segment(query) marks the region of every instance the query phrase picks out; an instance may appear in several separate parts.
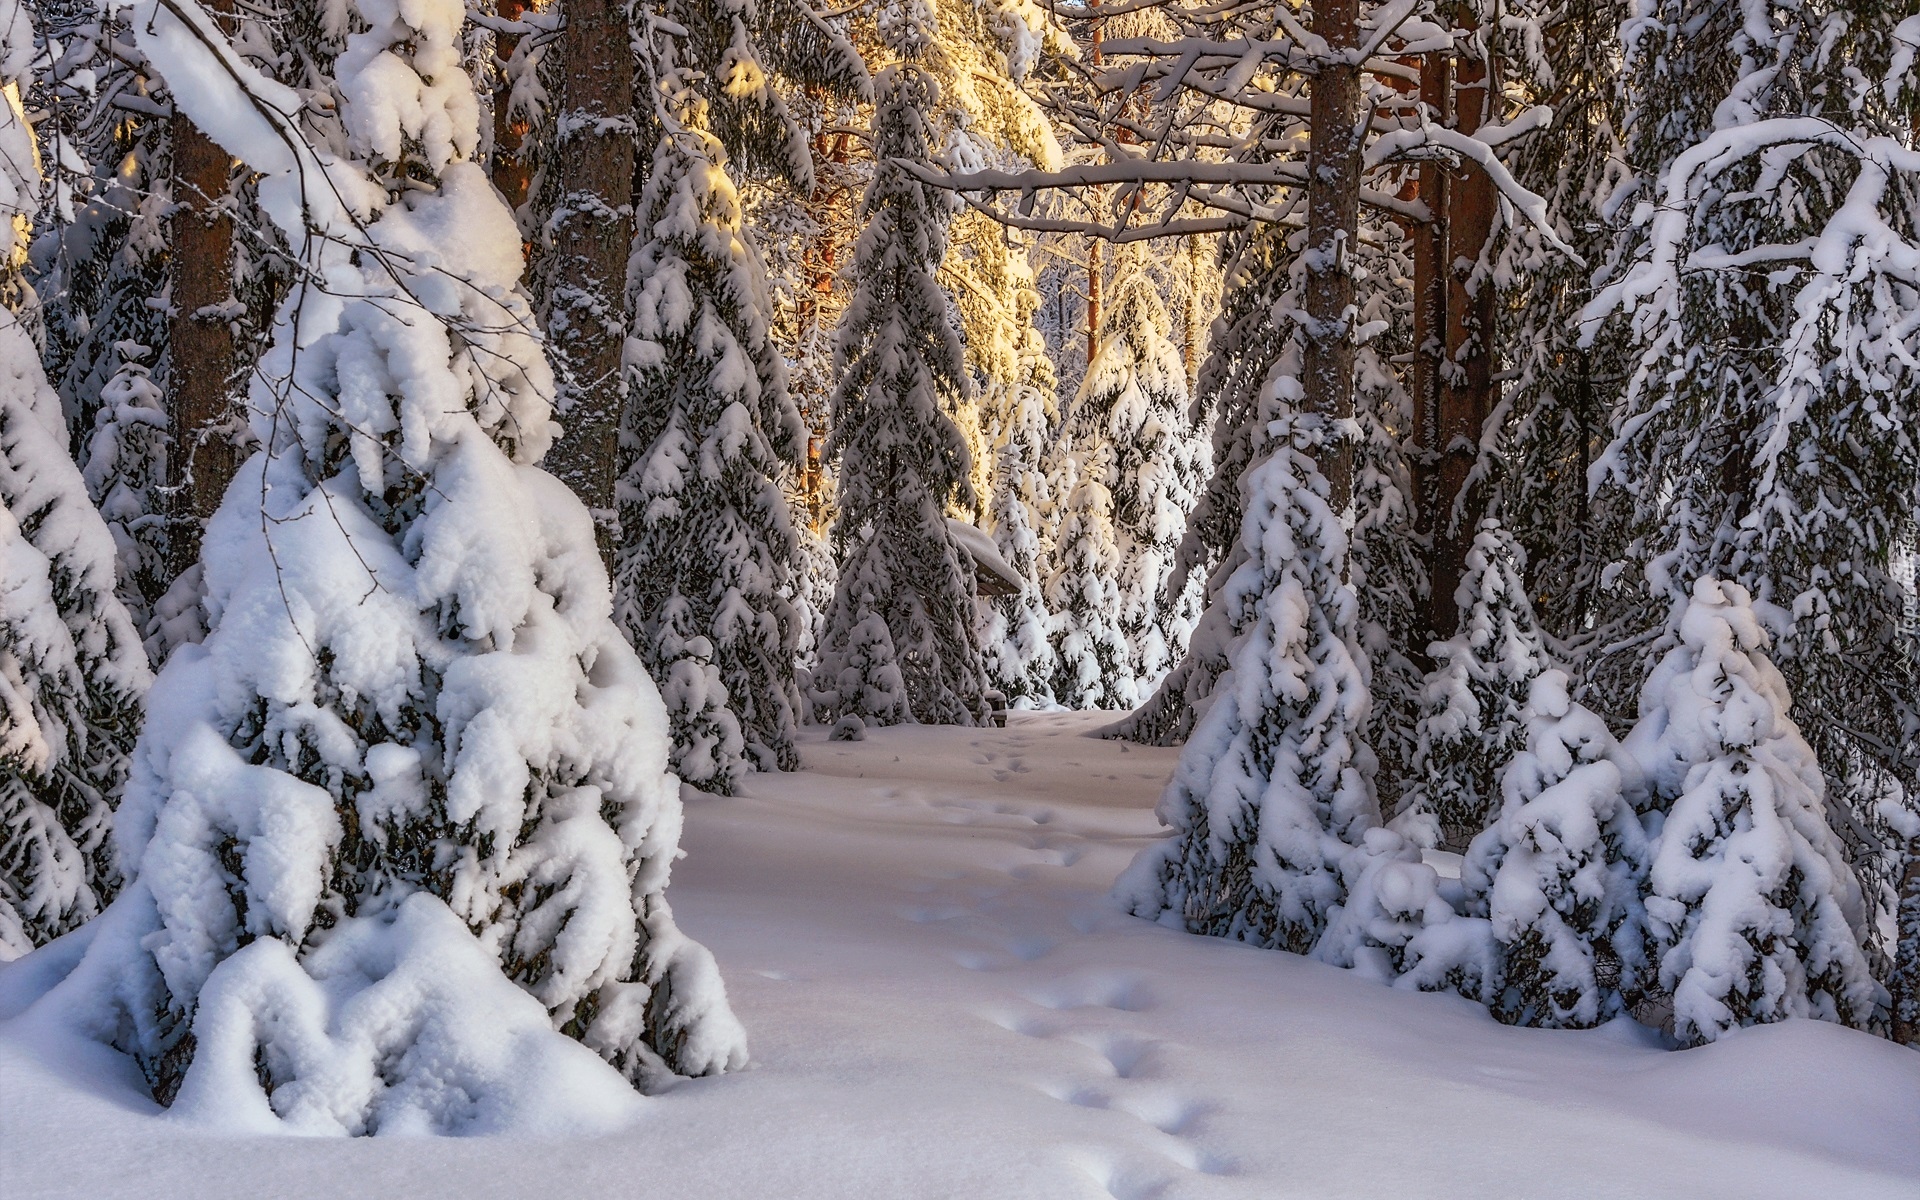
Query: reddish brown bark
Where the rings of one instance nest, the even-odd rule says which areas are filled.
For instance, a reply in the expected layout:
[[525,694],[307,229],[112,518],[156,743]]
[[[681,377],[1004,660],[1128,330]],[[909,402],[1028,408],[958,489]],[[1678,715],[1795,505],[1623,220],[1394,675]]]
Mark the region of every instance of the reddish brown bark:
[[[1305,410],[1333,420],[1350,420],[1354,412],[1355,345],[1353,340],[1355,286],[1350,254],[1358,236],[1361,173],[1367,129],[1360,66],[1330,59],[1321,64],[1311,86],[1308,202],[1304,302],[1306,316],[1302,382]],[[1314,32],[1324,39],[1333,55],[1358,46],[1358,0],[1328,0],[1316,6]],[[1351,493],[1351,448],[1345,441],[1322,450],[1319,465],[1330,486],[1330,501],[1336,512],[1347,507]]]
[[[175,511],[185,518],[173,543],[174,570],[184,570],[199,557],[199,530],[216,509],[237,468],[231,428],[234,406],[236,355],[232,323],[235,313],[233,220],[222,202],[227,196],[233,165],[231,157],[176,109],[169,123],[172,148],[172,195],[176,205],[170,220],[170,430],[175,448],[169,459],[169,484],[176,488]],[[221,17],[230,11],[224,4],[210,3],[208,8]]]
[[[1101,302],[1102,244],[1097,238],[1088,243],[1088,282],[1086,316],[1086,358],[1090,368],[1097,354]],[[1102,63],[1103,22],[1097,18],[1091,22],[1091,63],[1097,69]],[[1100,0],[1090,0],[1090,7],[1096,11],[1100,6]],[[1097,198],[1101,191],[1095,187],[1092,194]]]
[[[1442,490],[1440,485],[1442,384],[1447,325],[1446,261],[1449,172],[1441,162],[1427,161],[1418,166],[1416,198],[1426,207],[1430,220],[1411,226],[1410,237],[1414,276],[1413,357],[1410,374],[1414,421],[1415,453],[1412,458],[1416,528],[1430,548],[1438,532]],[[1428,110],[1428,120],[1444,125],[1453,119],[1452,62],[1444,55],[1430,54],[1422,57],[1418,97]],[[1453,624],[1454,603],[1450,589],[1443,593],[1436,587],[1429,598],[1428,631]]]
[[[1454,598],[1482,506],[1467,492],[1468,480],[1477,459],[1480,438],[1497,400],[1491,349],[1495,290],[1480,264],[1491,236],[1497,198],[1489,176],[1475,165],[1463,163],[1446,180],[1445,260],[1446,264],[1445,357],[1440,385],[1437,429],[1439,456],[1433,509],[1433,558],[1430,569],[1432,624],[1436,638],[1450,638],[1457,628],[1458,608]],[[1473,53],[1461,54],[1454,66],[1454,128],[1470,136],[1491,118],[1493,64]]]

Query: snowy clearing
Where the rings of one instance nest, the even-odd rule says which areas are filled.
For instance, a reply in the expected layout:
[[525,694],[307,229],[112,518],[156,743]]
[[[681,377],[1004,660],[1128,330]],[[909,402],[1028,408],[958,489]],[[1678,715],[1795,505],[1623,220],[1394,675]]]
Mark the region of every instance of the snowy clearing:
[[[1191,936],[1122,915],[1106,897],[1111,880],[1158,828],[1151,809],[1178,753],[1086,738],[1109,714],[1015,715],[1008,730],[898,726],[843,744],[806,729],[803,773],[750,776],[740,798],[689,797],[684,859],[671,892],[681,926],[716,952],[754,1056],[748,1071],[684,1084],[643,1105],[640,1122],[611,1136],[548,1139],[302,1139],[213,1135],[159,1115],[128,1060],[18,1019],[0,1024],[0,1191],[6,1200],[76,1197],[499,1197],[562,1196],[1015,1198],[1284,1197],[1920,1197],[1920,1055],[1865,1034],[1805,1020],[1747,1029],[1698,1051],[1667,1053],[1630,1026],[1579,1034],[1505,1028],[1463,998],[1396,992],[1297,957]],[[0,967],[0,1016],[15,1013],[44,957]]]

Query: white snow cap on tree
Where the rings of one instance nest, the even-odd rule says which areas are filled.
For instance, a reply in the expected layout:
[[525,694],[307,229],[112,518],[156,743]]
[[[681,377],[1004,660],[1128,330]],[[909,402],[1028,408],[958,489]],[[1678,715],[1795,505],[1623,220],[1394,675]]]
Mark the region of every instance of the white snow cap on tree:
[[1824,816],[1824,779],[1813,753],[1790,717],[1787,685],[1764,653],[1769,640],[1745,587],[1702,577],[1676,619],[1680,643],[1653,670],[1641,695],[1641,717],[1625,744],[1647,777],[1653,810],[1662,814],[1644,905],[1659,954],[1659,983],[1673,995],[1676,1034],[1690,1042],[1713,1041],[1735,1027],[1802,1015],[1863,1026],[1882,1002],[1882,992],[1869,973],[1860,941],[1864,919],[1861,891]]
[[1550,669],[1531,681],[1525,713],[1527,745],[1502,772],[1503,807],[1497,820],[1474,840],[1461,870],[1469,911],[1490,919],[1498,949],[1500,986],[1485,997],[1496,1016],[1508,1023],[1586,1029],[1623,1013],[1648,982],[1644,916],[1640,895],[1650,864],[1650,846],[1632,800],[1642,789],[1640,772],[1597,715],[1572,700],[1567,675]]
[[[305,260],[248,400],[261,449],[239,473],[204,538],[209,636],[176,652],[159,680],[116,831],[129,886],[97,923],[86,958],[45,1001],[135,1055],[160,1097],[214,1122],[277,1123],[308,1132],[472,1132],[602,1122],[631,1094],[576,1039],[638,1084],[739,1066],[745,1047],[709,954],[677,932],[664,893],[681,826],[677,781],[666,771],[666,718],[658,694],[616,626],[589,515],[562,485],[532,465],[551,439],[551,378],[522,292],[519,232],[484,172],[459,156],[472,142],[472,108],[455,52],[463,11],[450,0],[421,0],[400,13],[374,2],[361,14],[387,48],[341,60],[340,91],[363,105],[354,136],[369,159],[330,159],[311,150],[284,116],[297,102],[227,48],[204,11],[142,6],[133,23],[184,112],[262,175],[262,199]],[[393,165],[411,182],[391,193],[366,170]]]
[[[38,347],[14,311],[0,306],[0,960],[12,959],[89,919],[110,896],[119,879],[109,843],[113,796],[121,784],[150,673],[127,611],[116,596],[114,543],[69,452],[61,403],[43,375]],[[33,34],[24,9],[13,0],[0,0],[0,268],[0,291],[9,302],[23,299],[18,271],[39,182],[33,136],[19,107],[19,89],[32,63]]]
[[1526,745],[1524,714],[1529,684],[1547,665],[1543,641],[1524,584],[1520,549],[1496,519],[1484,519],[1466,556],[1465,569],[1455,594],[1460,620],[1455,636],[1430,648],[1436,663],[1426,679],[1424,709],[1418,724],[1414,793],[1399,824],[1418,840],[1434,845],[1434,838],[1461,849],[1486,827],[1499,806],[1497,782],[1501,768]]
[[1116,885],[1116,894],[1132,912],[1197,932],[1303,953],[1313,950],[1345,893],[1341,867],[1379,821],[1371,784],[1371,754],[1360,737],[1367,717],[1366,667],[1355,634],[1356,599],[1345,577],[1346,535],[1310,451],[1322,443],[1324,421],[1291,415],[1274,423],[1272,451],[1244,479],[1249,508],[1241,535],[1247,556],[1218,599],[1235,615],[1236,638],[1215,701],[1190,738],[1158,810],[1174,834],[1141,854]]

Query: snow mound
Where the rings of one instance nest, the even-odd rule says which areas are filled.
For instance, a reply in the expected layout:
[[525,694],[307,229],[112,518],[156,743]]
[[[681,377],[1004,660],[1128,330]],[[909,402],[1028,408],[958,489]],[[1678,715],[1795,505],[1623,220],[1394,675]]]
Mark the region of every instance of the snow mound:
[[228,1130],[334,1135],[594,1134],[630,1124],[645,1104],[618,1072],[590,1049],[554,1030],[541,1003],[501,975],[497,961],[440,900],[418,892],[385,918],[349,918],[304,961],[279,939],[257,940],[221,962],[203,986],[193,1028],[198,1050],[171,1111],[180,1119]]

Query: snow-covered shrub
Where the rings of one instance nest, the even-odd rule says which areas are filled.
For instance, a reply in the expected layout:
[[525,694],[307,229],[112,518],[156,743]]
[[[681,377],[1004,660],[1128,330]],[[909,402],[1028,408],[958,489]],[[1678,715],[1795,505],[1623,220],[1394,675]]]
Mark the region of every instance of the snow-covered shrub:
[[868,725],[892,725],[910,719],[911,715],[892,640],[882,615],[874,607],[870,593],[863,593],[858,608],[860,614],[832,659],[837,671],[831,677],[822,673],[816,680],[817,702],[837,716],[836,730],[861,731]]
[[[621,434],[625,461],[619,490],[621,539],[615,555],[619,618],[666,692],[674,733],[674,767],[689,783],[727,794],[747,768],[793,769],[798,698],[793,678],[798,621],[783,596],[799,549],[780,479],[799,463],[807,434],[788,391],[785,366],[769,340],[765,267],[741,221],[740,199],[726,172],[726,152],[706,128],[706,105],[686,88],[684,72],[668,69],[657,85],[661,135],[638,208],[639,228],[629,272],[634,327],[625,352],[631,379]],[[678,679],[703,680],[712,674],[721,686],[699,684],[700,697],[678,694]],[[672,46],[662,45],[654,58],[671,64]],[[707,665],[692,660],[695,645],[705,646]]]
[[1462,578],[1455,594],[1460,620],[1455,636],[1430,648],[1436,664],[1426,677],[1424,706],[1417,728],[1416,781],[1400,823],[1424,839],[1437,833],[1446,846],[1462,848],[1487,826],[1498,807],[1498,771],[1525,746],[1524,710],[1530,681],[1547,667],[1543,641],[1525,589],[1518,547],[1496,519],[1484,519],[1468,552]]
[[1110,519],[1111,501],[1104,479],[1109,448],[1103,446],[1075,456],[1078,461],[1055,542],[1056,563],[1046,587],[1052,669],[1051,691],[1055,701],[1070,708],[1130,708],[1140,699],[1134,685],[1131,649],[1119,621],[1120,603],[1118,580],[1121,558]]
[[1238,630],[1215,702],[1192,734],[1157,811],[1174,834],[1141,853],[1116,886],[1116,894],[1132,912],[1198,932],[1301,953],[1312,951],[1344,896],[1342,863],[1379,819],[1370,784],[1371,755],[1360,736],[1368,713],[1365,668],[1355,634],[1356,599],[1345,577],[1346,535],[1310,452],[1321,440],[1315,418],[1293,417],[1277,422],[1271,454],[1247,472],[1244,485],[1249,505],[1241,535],[1247,558],[1220,594]]
[[83,472],[90,494],[106,522],[117,548],[118,594],[131,614],[151,610],[151,598],[164,594],[171,580],[167,502],[164,494],[170,441],[167,411],[162,390],[152,377],[149,347],[122,341],[113,350],[118,365],[100,394]]
[[1469,912],[1490,919],[1498,951],[1500,989],[1486,998],[1495,1015],[1508,1023],[1586,1029],[1619,1015],[1637,998],[1646,981],[1648,961],[1641,893],[1650,865],[1650,846],[1631,798],[1640,790],[1639,771],[1596,714],[1571,700],[1567,675],[1550,669],[1531,681],[1525,713],[1527,745],[1501,773],[1503,808],[1494,823],[1474,840],[1461,870]]
[[[946,524],[948,502],[972,503],[966,443],[951,416],[969,389],[960,343],[935,274],[946,247],[947,198],[900,164],[931,162],[928,119],[938,88],[918,61],[938,36],[933,14],[922,2],[888,7],[879,16],[883,41],[906,60],[880,74],[873,128],[876,168],[860,209],[866,221],[850,267],[855,290],[837,333],[836,354],[843,375],[834,395],[826,458],[837,463],[835,548],[842,572],[830,610],[814,694],[822,717],[854,711],[873,683],[846,690],[857,627],[874,614],[884,622],[912,720],[973,725],[986,717],[971,565]],[[829,681],[843,688],[835,699],[824,692]]]
[[1119,606],[1114,615],[1127,641],[1126,679],[1115,684],[1115,693],[1132,692],[1122,703],[1129,707],[1148,696],[1183,653],[1199,609],[1198,579],[1174,595],[1162,597],[1175,553],[1209,466],[1208,444],[1191,430],[1186,410],[1189,402],[1186,374],[1179,349],[1168,338],[1168,318],[1152,277],[1136,252],[1123,259],[1111,306],[1103,317],[1099,345],[1066,423],[1066,441],[1081,451],[1079,475],[1097,474],[1109,497],[1111,522],[1119,558],[1115,580]]
[[[122,782],[151,674],[127,610],[116,596],[116,547],[71,456],[61,404],[42,372],[39,348],[16,312],[0,306],[0,959],[11,959],[89,919],[110,896],[120,880],[109,842],[113,799]],[[18,105],[18,88],[30,68],[35,43],[26,11],[13,0],[0,0],[0,205],[0,292],[19,303],[28,298],[19,274],[39,179],[32,134]]]
[[1017,707],[1051,702],[1055,663],[1043,574],[1058,532],[1063,460],[1054,432],[1055,378],[1044,340],[1032,324],[1032,311],[1038,300],[1022,256],[1019,275],[1028,285],[1021,292],[1016,324],[1022,336],[1012,360],[1019,377],[1011,387],[996,449],[989,514],[995,546],[1024,582],[1019,594],[992,598],[984,607],[981,638],[983,661],[989,684]]
[[1689,1042],[1713,1041],[1734,1027],[1803,1015],[1863,1026],[1882,999],[1860,946],[1864,916],[1861,891],[1825,818],[1823,777],[1815,756],[1790,717],[1789,689],[1765,654],[1769,638],[1744,587],[1702,577],[1676,620],[1680,643],[1655,667],[1642,692],[1640,719],[1624,744],[1645,773],[1658,828],[1644,902],[1649,928],[1657,944],[1659,984],[1673,995],[1676,1034]]
[[[474,95],[460,65],[460,5],[360,0],[335,83],[348,156],[318,154],[274,106],[291,100],[232,51],[203,11],[143,4],[134,21],[149,60],[167,63],[176,104],[261,176],[262,201],[305,260],[248,397],[260,446],[228,491],[202,543],[209,634],[174,653],[156,686],[115,831],[128,885],[94,930],[85,958],[47,1002],[134,1055],[163,1102],[179,1097],[222,1121],[243,1110],[309,1129],[364,1132],[537,1126],[543,1107],[572,1110],[581,1072],[615,1080],[567,1040],[573,1037],[639,1085],[738,1066],[745,1048],[710,954],[678,932],[664,894],[681,824],[677,782],[667,770],[667,720],[657,692],[611,618],[611,590],[586,509],[534,463],[552,441],[551,376],[520,287],[521,243],[511,215],[477,164]],[[482,958],[546,1012],[544,1026],[514,994],[475,981]]]
[[1497,977],[1497,962],[1487,921],[1460,916],[1456,906],[1456,888],[1425,863],[1419,846],[1395,831],[1377,827],[1366,830],[1359,844],[1344,852],[1339,863],[1344,894],[1312,952],[1314,958],[1332,965],[1354,969],[1377,982],[1421,990],[1451,990],[1475,999],[1483,998],[1487,982]]
[[1220,312],[1213,324],[1188,417],[1197,428],[1211,423],[1210,472],[1195,500],[1169,571],[1168,591],[1184,593],[1194,579],[1202,580],[1205,605],[1189,637],[1188,649],[1138,711],[1114,726],[1110,735],[1155,745],[1183,743],[1211,701],[1218,680],[1226,670],[1232,623],[1214,598],[1241,563],[1240,530],[1244,507],[1240,487],[1242,475],[1264,450],[1272,415],[1266,384],[1278,365],[1282,377],[1298,377],[1300,349],[1293,325],[1272,319],[1276,306],[1295,285],[1294,256],[1286,252],[1286,228],[1257,222],[1243,234],[1229,235]]

